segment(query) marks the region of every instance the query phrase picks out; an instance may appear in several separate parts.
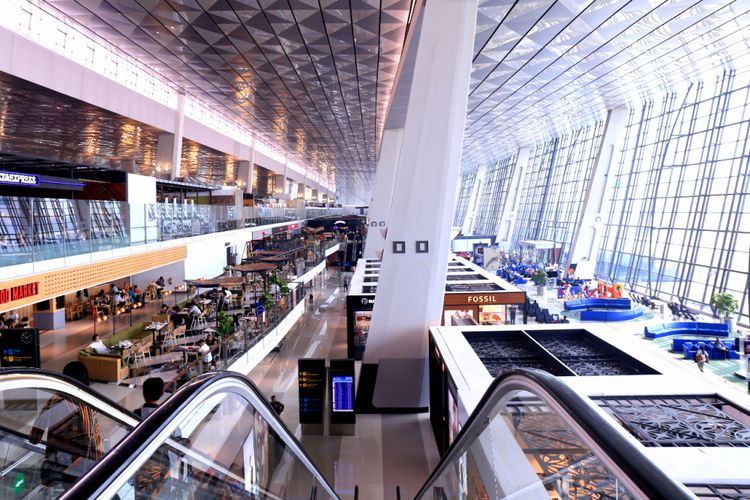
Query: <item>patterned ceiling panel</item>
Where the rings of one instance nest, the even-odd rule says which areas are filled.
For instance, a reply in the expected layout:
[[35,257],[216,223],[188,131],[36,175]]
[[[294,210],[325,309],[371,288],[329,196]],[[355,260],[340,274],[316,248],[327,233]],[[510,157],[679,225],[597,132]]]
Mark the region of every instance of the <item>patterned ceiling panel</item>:
[[139,122],[121,116],[7,74],[0,72],[0,151],[60,162],[110,168],[117,164],[119,159],[134,159],[144,174],[149,174],[156,164],[156,152],[159,130]]
[[603,117],[607,109],[638,101],[651,93],[669,89],[726,65],[732,65],[747,54],[750,43],[750,0],[600,0],[596,1],[514,0],[480,0],[464,147],[464,168],[490,163],[507,152]]
[[47,8],[60,10],[96,34],[159,72],[186,91],[243,120],[264,139],[294,153],[299,160],[322,172],[335,166],[336,183],[371,190],[376,153],[405,35],[411,0],[44,0]]

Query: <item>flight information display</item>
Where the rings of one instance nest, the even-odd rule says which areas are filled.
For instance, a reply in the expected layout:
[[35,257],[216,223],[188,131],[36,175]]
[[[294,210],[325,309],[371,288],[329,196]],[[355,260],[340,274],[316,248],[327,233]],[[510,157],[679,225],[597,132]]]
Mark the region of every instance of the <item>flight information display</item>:
[[332,378],[333,412],[354,412],[354,399],[353,376],[334,376]]
[[331,393],[330,404],[330,422],[333,424],[354,424],[356,419],[355,404],[355,384],[354,359],[330,359],[329,380]]

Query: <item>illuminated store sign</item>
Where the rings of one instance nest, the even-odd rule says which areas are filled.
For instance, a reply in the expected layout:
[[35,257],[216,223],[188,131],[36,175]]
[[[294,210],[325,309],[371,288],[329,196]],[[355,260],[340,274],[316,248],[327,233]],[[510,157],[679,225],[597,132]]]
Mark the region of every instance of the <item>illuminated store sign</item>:
[[0,183],[4,184],[19,185],[39,185],[39,176],[35,175],[10,172],[0,171]]
[[497,303],[498,301],[496,295],[475,295],[473,296],[468,296],[466,300],[470,303]]
[[19,300],[38,295],[39,291],[39,283],[36,282],[25,284],[4,289],[0,289],[0,304],[2,304]]

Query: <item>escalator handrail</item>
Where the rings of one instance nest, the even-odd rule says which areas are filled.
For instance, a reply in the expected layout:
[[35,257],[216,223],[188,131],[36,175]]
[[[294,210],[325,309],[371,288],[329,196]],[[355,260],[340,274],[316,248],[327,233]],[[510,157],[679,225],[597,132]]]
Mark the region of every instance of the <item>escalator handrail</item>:
[[629,440],[613,429],[610,423],[569,386],[554,376],[544,371],[534,369],[518,368],[506,372],[495,378],[458,434],[424,484],[415,498],[432,498],[428,494],[430,489],[449,465],[457,460],[462,452],[467,449],[493,416],[491,412],[502,397],[507,393],[506,387],[521,383],[539,387],[551,401],[557,403],[591,439],[611,461],[618,468],[650,499],[693,499],[694,497],[685,486],[677,482],[656,465],[636,446]]
[[[130,427],[136,426],[140,420],[132,411],[128,409],[75,379],[61,373],[37,368],[0,368],[0,384],[11,382],[16,378],[29,384],[25,388],[41,388],[33,384],[39,380],[48,379],[54,384],[60,384],[59,388],[64,394],[78,398],[84,403],[88,404],[91,408],[104,415]],[[55,390],[51,388],[45,390]]]
[[68,489],[60,498],[65,499],[92,498],[100,497],[111,484],[120,478],[129,466],[139,460],[142,453],[182,412],[203,395],[211,395],[211,385],[228,380],[239,382],[251,395],[250,403],[254,405],[285,445],[292,449],[305,465],[310,472],[332,498],[338,498],[333,489],[316,467],[314,463],[299,442],[278,417],[263,394],[248,377],[235,372],[222,372],[202,375],[191,380],[160,405],[127,436],[122,440],[89,471]]

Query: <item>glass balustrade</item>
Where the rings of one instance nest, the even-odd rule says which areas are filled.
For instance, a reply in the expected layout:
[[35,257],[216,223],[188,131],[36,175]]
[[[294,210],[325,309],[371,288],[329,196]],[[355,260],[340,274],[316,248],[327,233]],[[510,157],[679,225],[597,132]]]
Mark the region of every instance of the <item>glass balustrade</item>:
[[0,196],[0,263],[2,267],[68,257],[144,244],[310,218],[351,213],[349,209],[308,208],[304,211],[286,208],[268,207],[241,207],[221,205],[199,205],[188,203],[167,203],[141,204],[104,200],[82,200],[31,198]]

